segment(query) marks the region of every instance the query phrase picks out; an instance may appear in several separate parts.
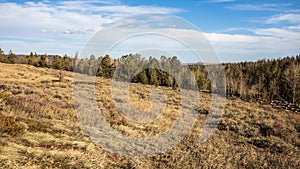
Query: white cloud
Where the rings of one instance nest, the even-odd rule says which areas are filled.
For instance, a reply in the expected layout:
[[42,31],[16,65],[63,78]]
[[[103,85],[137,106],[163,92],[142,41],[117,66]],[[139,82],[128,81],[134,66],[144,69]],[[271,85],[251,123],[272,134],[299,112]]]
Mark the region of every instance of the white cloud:
[[[261,29],[258,28],[253,30],[254,35],[247,35],[229,34],[209,33],[205,33],[206,37],[210,40],[220,55],[221,59],[224,61],[242,61],[246,59],[249,60],[254,60],[261,59],[267,57],[279,57],[296,54],[299,52],[300,36],[300,32],[287,28],[267,28]],[[244,58],[234,58],[234,56],[239,56]]]
[[90,4],[97,4],[112,5],[117,5],[121,3],[117,0],[72,0],[70,1],[61,1],[57,3],[64,5],[65,6],[80,5],[80,6]]
[[284,39],[291,40],[295,39],[300,40],[300,32],[295,31],[287,29],[281,28],[268,28],[264,29],[256,29],[255,32],[257,35],[270,36],[279,38]]
[[214,3],[225,3],[230,2],[234,2],[237,0],[210,0],[207,2]]
[[[23,4],[9,3],[0,3],[0,18],[1,22],[0,31],[0,47],[7,52],[11,49],[17,53],[28,53],[31,51],[35,51],[39,53],[58,54],[67,54],[71,55],[78,51],[84,46],[86,41],[98,30],[105,25],[113,22],[120,18],[134,14],[156,13],[167,14],[183,11],[180,9],[150,6],[129,6],[123,5],[116,1],[110,2],[105,0],[101,1],[65,1],[54,4],[49,2],[41,2],[37,3],[29,2]],[[234,31],[245,30],[252,33],[247,35],[241,33],[237,34],[206,32],[204,34],[213,45],[219,54],[222,61],[241,61],[246,59],[251,60],[256,60],[258,56],[282,56],[299,53],[300,35],[300,23],[298,14],[284,14],[271,17],[265,22],[274,23],[285,21],[294,24],[281,28],[254,28],[250,29],[244,28],[229,28],[228,31]],[[192,42],[196,42],[199,40],[194,31],[177,27],[180,23],[175,23],[170,20],[163,20],[163,18],[151,18],[163,29],[165,34],[173,34]],[[154,40],[154,47],[157,48],[164,46],[178,50],[182,48],[177,43],[170,43],[165,40]],[[116,26],[125,25],[122,29],[135,29],[136,21],[128,19],[119,22]],[[280,9],[273,5],[263,5],[259,8],[252,6],[243,6],[249,10],[271,10]],[[100,37],[108,41],[120,40],[117,38],[119,32],[111,32],[105,37]],[[151,37],[147,43],[142,44],[138,41],[127,41],[127,43],[137,48],[153,44],[150,42]],[[141,19],[139,26],[144,26],[143,29],[151,28],[151,21]],[[239,56],[245,58],[234,58],[234,56]],[[170,29],[171,24],[176,26]],[[170,27],[168,29],[164,28],[166,26]]]
[[239,10],[252,11],[281,11],[288,7],[292,5],[293,4],[287,3],[266,3],[262,4],[235,4],[227,7],[227,8],[235,10]]
[[295,30],[296,30],[300,31],[300,24],[297,25],[289,26],[288,25],[288,29]]
[[[152,13],[169,14],[183,11],[181,9],[173,8],[150,6],[132,6],[122,5],[119,1],[99,0],[90,0],[86,1],[66,1],[52,2],[48,1],[36,2],[26,2],[22,4],[3,2],[5,3],[0,3],[0,15],[1,25],[0,27],[1,47],[6,51],[11,49],[18,53],[27,53],[31,51],[41,51],[41,49],[48,53],[58,52],[59,55],[71,50],[64,48],[67,46],[61,43],[69,43],[68,47],[73,49],[72,54],[81,49],[78,47],[78,43],[82,45],[92,36],[94,32],[103,26],[123,17],[138,14]],[[38,43],[26,43],[32,39],[46,41],[42,44]],[[22,45],[16,45],[15,40],[19,39],[19,40]],[[14,41],[5,41],[5,39],[14,39]],[[54,41],[56,45],[52,46]]]
[[288,14],[282,14],[274,16],[270,17],[272,18],[267,19],[266,23],[271,24],[273,24],[285,21],[292,23],[300,23],[300,14],[297,14],[292,13]]
[[259,38],[259,37],[247,35],[232,34],[228,34],[212,33],[205,33],[205,37],[206,35],[208,39],[213,42],[224,43],[253,43],[258,42]]
[[[253,33],[247,35],[243,34],[234,34],[222,33],[204,32],[203,34],[215,48],[217,53],[219,53],[221,61],[236,61],[255,60],[270,57],[279,57],[296,54],[299,52],[300,37],[300,32],[287,28],[256,28],[252,29],[248,29]],[[134,36],[134,38],[128,40],[124,43],[120,44],[113,52],[114,56],[131,53],[136,53],[138,49],[144,49],[153,48],[166,51],[169,53],[174,53],[181,58],[186,57],[190,57],[183,60],[199,61],[192,58],[191,54],[185,47],[185,46],[171,39],[158,37],[157,38],[147,37],[146,34],[141,34],[138,38]],[[210,47],[205,42],[205,41],[198,31],[189,29],[179,28],[162,28],[158,30],[166,35],[175,35],[180,40],[184,40],[185,42],[189,42],[189,47],[191,47],[207,59],[211,55],[212,50],[204,51]],[[148,28],[147,27],[140,27],[140,31],[138,27],[130,28],[126,28],[120,27],[123,29],[113,29],[104,36],[98,36],[101,40],[95,40],[95,42],[104,41],[112,44],[120,39],[119,37],[123,34],[122,32],[142,32]],[[111,45],[103,46],[107,50]],[[104,51],[99,48],[99,53]],[[147,29],[151,31],[151,27]],[[134,22],[132,19],[130,22]]]

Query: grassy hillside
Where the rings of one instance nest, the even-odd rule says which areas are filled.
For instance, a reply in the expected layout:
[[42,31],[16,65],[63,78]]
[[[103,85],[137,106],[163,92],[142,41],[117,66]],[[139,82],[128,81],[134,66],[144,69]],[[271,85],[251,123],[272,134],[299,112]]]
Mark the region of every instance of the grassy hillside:
[[[300,168],[300,114],[278,108],[274,108],[270,105],[264,105],[254,102],[244,102],[237,98],[227,100],[225,110],[217,129],[205,143],[200,144],[198,139],[210,106],[210,95],[206,93],[200,93],[201,100],[199,113],[196,122],[188,135],[176,146],[166,152],[156,156],[147,158],[126,158],[109,152],[95,145],[84,131],[76,116],[73,106],[72,93],[72,72],[62,72],[65,80],[61,83],[58,79],[60,74],[58,70],[39,68],[27,65],[9,64],[0,63],[0,168],[200,168]],[[104,115],[111,126],[125,135],[133,137],[143,137],[155,135],[167,130],[178,115],[180,107],[180,92],[174,88],[161,87],[157,88],[165,92],[167,96],[167,106],[162,116],[150,123],[144,124],[131,121],[121,116],[117,111],[112,101],[110,80],[97,77],[95,85],[95,93],[98,104],[103,110]],[[130,101],[136,109],[147,111],[150,109],[149,94],[157,87],[138,84],[130,84]],[[78,105],[75,100],[74,106]]]

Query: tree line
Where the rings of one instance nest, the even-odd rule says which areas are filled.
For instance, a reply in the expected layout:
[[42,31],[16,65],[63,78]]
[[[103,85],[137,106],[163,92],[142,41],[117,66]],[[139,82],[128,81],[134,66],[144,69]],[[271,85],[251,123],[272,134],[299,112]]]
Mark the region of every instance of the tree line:
[[[212,90],[218,83],[213,84],[210,79],[212,72],[207,71],[208,66],[218,66],[216,65],[192,64],[182,64],[176,56],[172,57],[161,56],[158,60],[154,57],[145,58],[138,54],[133,54],[125,55],[117,59],[113,59],[108,55],[97,57],[93,55],[87,58],[78,58],[77,54],[73,57],[68,56],[50,55],[45,54],[41,55],[32,52],[28,55],[16,55],[11,51],[6,54],[0,48],[0,62],[14,64],[27,64],[39,67],[43,67],[76,72],[84,74],[94,75],[106,78],[113,78],[117,80],[160,86],[177,87],[204,90]],[[228,97],[236,96],[247,100],[254,99],[261,99],[280,100],[295,104],[300,104],[300,56],[299,56],[277,59],[261,60],[254,62],[228,63],[220,64],[225,67],[224,72],[226,79],[226,93]]]
[[49,55],[45,54],[39,55],[36,53],[30,52],[30,54],[28,55],[18,55],[14,54],[11,50],[8,54],[5,54],[3,50],[0,47],[0,62],[4,63],[15,64],[25,64],[32,65],[38,67],[57,69],[69,71],[73,71],[74,69],[75,62],[74,58],[72,58],[66,55],[62,56],[56,55]]
[[300,80],[300,56],[298,55],[294,57],[287,57],[279,59],[260,60],[255,62],[230,63],[224,64],[227,67],[225,68],[227,87],[227,95],[232,96],[236,96],[241,97],[247,99],[262,99],[279,100],[286,101],[293,104],[300,104],[300,88],[299,84]]

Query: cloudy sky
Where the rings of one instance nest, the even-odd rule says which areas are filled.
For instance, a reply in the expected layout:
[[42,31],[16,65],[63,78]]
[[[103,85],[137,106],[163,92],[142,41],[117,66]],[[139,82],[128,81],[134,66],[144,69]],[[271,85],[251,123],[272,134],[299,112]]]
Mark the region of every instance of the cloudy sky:
[[73,56],[76,52],[80,52],[87,42],[96,32],[125,17],[142,14],[162,14],[175,15],[196,26],[210,42],[213,46],[218,54],[221,61],[226,62],[248,61],[253,60],[275,58],[300,54],[300,2],[296,0],[287,0],[283,1],[275,0],[254,1],[246,0],[186,0],[182,1],[166,0],[109,0],[65,1],[16,1],[0,0],[0,46],[6,53],[10,50],[18,54],[28,54],[32,51],[37,53],[58,54],[62,55],[66,54]]

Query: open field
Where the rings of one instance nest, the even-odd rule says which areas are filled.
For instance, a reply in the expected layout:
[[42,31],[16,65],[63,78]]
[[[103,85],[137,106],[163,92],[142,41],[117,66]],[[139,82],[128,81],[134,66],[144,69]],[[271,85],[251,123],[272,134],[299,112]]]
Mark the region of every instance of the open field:
[[[180,143],[171,149],[156,156],[144,158],[128,158],[115,154],[95,145],[83,129],[76,116],[74,108],[82,103],[78,100],[72,101],[72,94],[73,72],[63,72],[65,81],[59,82],[59,70],[37,68],[27,65],[0,64],[0,168],[300,168],[300,114],[278,108],[274,108],[270,105],[263,105],[253,102],[244,102],[237,98],[227,100],[224,113],[216,129],[207,142],[199,144],[199,136],[210,107],[210,93],[200,93],[200,109],[197,115],[196,121],[189,133]],[[162,87],[156,87],[166,95],[166,107],[163,114],[150,123],[140,123],[129,120],[119,114],[112,100],[110,80],[97,77],[95,85],[95,94],[97,102],[106,120],[114,129],[127,136],[134,137],[147,137],[156,135],[168,129],[179,115],[181,96],[177,89]],[[131,84],[129,88],[130,94],[130,103],[137,109],[150,113],[151,106],[149,99],[155,87],[149,85]],[[111,141],[118,141],[111,137]],[[121,100],[120,104],[126,106]]]

